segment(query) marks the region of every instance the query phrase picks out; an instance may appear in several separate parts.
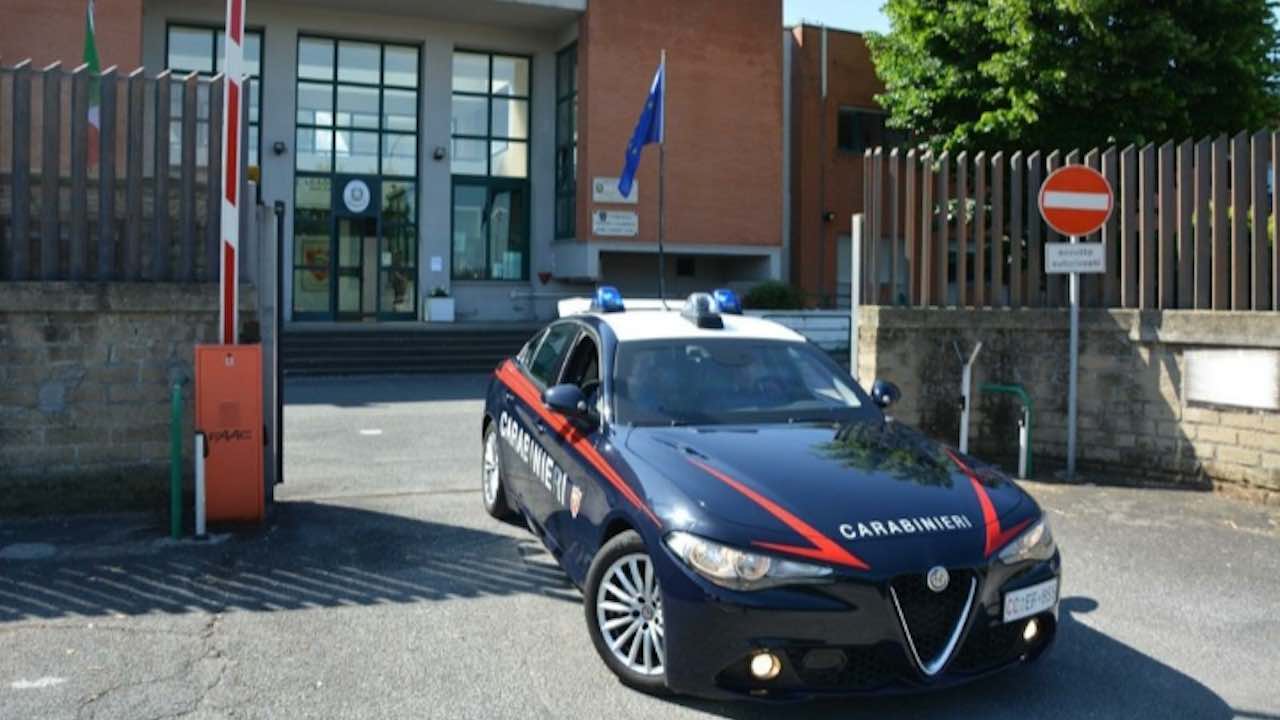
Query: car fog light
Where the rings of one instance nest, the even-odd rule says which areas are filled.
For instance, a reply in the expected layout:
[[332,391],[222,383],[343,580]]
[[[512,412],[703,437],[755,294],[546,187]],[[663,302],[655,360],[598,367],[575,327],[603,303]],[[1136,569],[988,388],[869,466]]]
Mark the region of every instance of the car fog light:
[[1023,635],[1024,641],[1030,643],[1037,637],[1039,630],[1037,620],[1031,619],[1026,624],[1024,628]]
[[781,661],[779,657],[769,652],[763,652],[754,656],[750,663],[750,668],[752,675],[758,679],[765,680],[771,680],[779,675],[782,667]]

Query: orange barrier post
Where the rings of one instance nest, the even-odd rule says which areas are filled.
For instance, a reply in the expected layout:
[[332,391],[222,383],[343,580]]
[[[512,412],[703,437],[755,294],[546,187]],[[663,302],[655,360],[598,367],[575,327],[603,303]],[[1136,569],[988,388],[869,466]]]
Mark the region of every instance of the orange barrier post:
[[260,345],[198,345],[195,349],[195,429],[204,433],[207,446],[207,456],[205,468],[207,518],[209,522],[261,522],[264,517],[262,370],[261,349]]

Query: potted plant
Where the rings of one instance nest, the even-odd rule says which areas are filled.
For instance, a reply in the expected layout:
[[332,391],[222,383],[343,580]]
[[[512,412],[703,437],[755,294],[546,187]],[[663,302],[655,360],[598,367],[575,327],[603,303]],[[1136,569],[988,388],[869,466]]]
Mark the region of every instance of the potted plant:
[[448,291],[443,287],[437,286],[431,290],[427,299],[427,321],[432,322],[455,322],[455,308],[454,299],[448,295]]

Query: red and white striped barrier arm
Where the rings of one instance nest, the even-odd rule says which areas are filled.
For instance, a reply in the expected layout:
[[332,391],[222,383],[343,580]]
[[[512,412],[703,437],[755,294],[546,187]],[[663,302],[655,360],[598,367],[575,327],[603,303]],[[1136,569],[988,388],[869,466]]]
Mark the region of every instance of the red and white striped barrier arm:
[[226,80],[223,105],[222,169],[224,190],[221,211],[222,248],[221,253],[219,339],[222,344],[236,344],[238,335],[238,265],[237,258],[240,228],[239,211],[242,161],[241,130],[244,73],[243,48],[245,0],[227,0],[224,59],[223,69]]

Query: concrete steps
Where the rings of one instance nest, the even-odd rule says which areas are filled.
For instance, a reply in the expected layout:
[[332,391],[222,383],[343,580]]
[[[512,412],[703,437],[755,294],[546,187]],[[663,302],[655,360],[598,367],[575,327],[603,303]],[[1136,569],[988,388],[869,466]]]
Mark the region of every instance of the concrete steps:
[[509,325],[453,326],[448,329],[381,329],[365,327],[357,329],[289,329],[282,334],[281,355],[284,373],[289,376],[320,376],[408,374],[489,373],[503,360],[515,354],[540,326],[521,324]]

